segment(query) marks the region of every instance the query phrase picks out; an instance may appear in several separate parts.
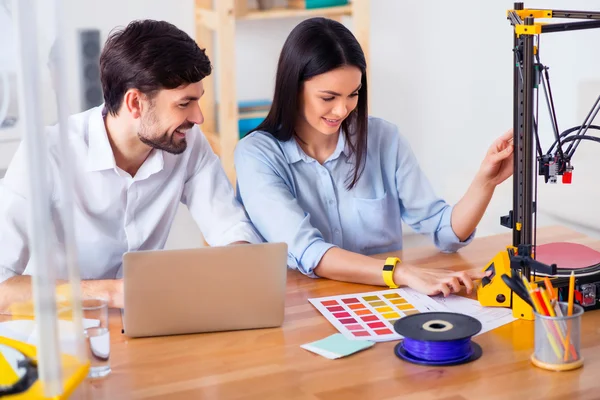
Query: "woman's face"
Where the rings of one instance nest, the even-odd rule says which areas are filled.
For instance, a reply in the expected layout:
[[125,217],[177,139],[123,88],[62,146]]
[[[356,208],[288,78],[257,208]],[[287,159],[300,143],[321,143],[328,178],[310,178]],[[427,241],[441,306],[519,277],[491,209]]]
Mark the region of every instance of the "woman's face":
[[356,107],[358,102],[358,92],[361,86],[362,73],[359,68],[352,66],[344,66],[313,77],[303,83],[299,101],[299,113],[300,119],[297,124],[297,129],[304,131],[311,129],[326,135],[336,134],[339,130],[341,124]]

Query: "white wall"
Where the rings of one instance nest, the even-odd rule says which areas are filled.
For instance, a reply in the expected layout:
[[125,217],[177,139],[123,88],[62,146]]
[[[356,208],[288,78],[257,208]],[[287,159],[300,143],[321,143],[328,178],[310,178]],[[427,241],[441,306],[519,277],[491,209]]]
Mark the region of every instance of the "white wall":
[[[458,201],[466,189],[486,150],[493,140],[512,125],[512,30],[505,17],[507,8],[512,8],[512,2],[463,1],[458,8],[454,2],[432,1],[413,2],[388,0],[376,0],[372,8],[373,25],[371,58],[373,112],[398,124],[410,140],[423,168],[441,195],[451,202]],[[550,77],[561,130],[580,124],[600,92],[599,57],[594,45],[600,42],[600,29],[543,35],[540,49],[541,62],[550,66]],[[600,228],[600,213],[595,205],[600,197],[597,174],[599,170],[591,155],[600,153],[600,146],[590,142],[581,145],[573,160],[576,168],[573,185],[540,186],[539,195],[540,212],[538,226],[558,222],[579,228],[585,223],[590,228]],[[512,208],[512,185],[510,180],[499,188],[479,228],[480,235],[506,231],[499,223],[499,217]],[[600,10],[600,1],[548,1],[525,2],[526,7]],[[542,146],[546,151],[552,141],[548,115],[543,102],[540,108]],[[587,229],[587,233],[598,235],[600,231]]]
[[[512,125],[512,29],[505,16],[513,2],[466,0],[460,3],[441,1],[372,0],[371,72],[370,93],[373,114],[393,121],[409,139],[425,171],[440,195],[453,203],[458,201],[467,188],[487,149],[493,140]],[[580,124],[600,91],[600,57],[595,48],[600,41],[600,30],[549,34],[542,37],[541,54],[542,62],[550,66],[551,81],[561,129]],[[281,46],[298,19],[239,22],[236,37],[236,56],[238,95],[239,99],[268,98],[272,95],[276,63]],[[584,142],[573,159],[575,168],[572,186],[540,186],[540,211],[539,226],[557,221],[570,225],[589,225],[588,234],[600,226],[600,213],[595,205],[600,195],[596,173],[599,169],[594,160],[600,149],[599,144]],[[79,28],[101,28],[103,41],[114,26],[126,24],[133,19],[151,18],[168,20],[194,36],[193,0],[158,1],[128,0],[95,2],[67,0],[70,47],[75,45],[75,30]],[[508,231],[499,225],[499,217],[512,208],[512,185],[510,180],[499,188],[478,230],[481,235]],[[600,10],[600,0],[548,0],[525,2],[526,7]],[[551,144],[552,137],[544,102],[539,109],[544,150]],[[72,110],[78,110],[79,95],[75,88],[68,94]],[[70,54],[71,76],[76,76],[76,55]],[[173,242],[185,247],[187,234]],[[5,160],[2,152],[4,145],[0,143],[0,160]],[[187,222],[187,215],[181,214],[181,220]]]
[[[512,29],[506,18],[506,11],[514,5],[509,1],[463,1],[458,8],[454,2],[436,1],[372,0],[370,81],[371,113],[396,123],[408,138],[424,170],[439,194],[452,203],[457,202],[465,192],[489,147],[496,138],[512,126]],[[600,58],[593,45],[600,42],[600,29],[543,35],[540,49],[541,61],[550,67],[550,77],[561,130],[581,123],[600,92]],[[593,162],[593,155],[600,153],[600,144],[583,142],[573,160],[575,166],[574,183],[569,186],[540,184],[538,226],[561,223],[600,237],[600,212],[594,207],[600,197],[596,174],[600,169]],[[273,80],[278,53],[288,33],[299,20],[247,22],[240,23],[237,38],[238,96],[243,99],[269,96],[273,89]],[[498,219],[512,208],[512,181],[508,181],[499,187],[478,230],[479,235],[507,232]],[[600,1],[550,0],[524,3],[529,8],[600,10]],[[547,150],[553,139],[544,102],[540,105],[541,146]]]

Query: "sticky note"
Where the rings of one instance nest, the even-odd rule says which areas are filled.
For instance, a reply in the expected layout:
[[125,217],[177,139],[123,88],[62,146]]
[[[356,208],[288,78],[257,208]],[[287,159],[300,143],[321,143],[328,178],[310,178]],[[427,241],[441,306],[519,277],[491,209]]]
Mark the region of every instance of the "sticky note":
[[329,359],[335,359],[347,356],[368,348],[374,345],[374,342],[366,340],[350,340],[340,333],[336,333],[324,339],[301,345],[302,348],[320,355]]

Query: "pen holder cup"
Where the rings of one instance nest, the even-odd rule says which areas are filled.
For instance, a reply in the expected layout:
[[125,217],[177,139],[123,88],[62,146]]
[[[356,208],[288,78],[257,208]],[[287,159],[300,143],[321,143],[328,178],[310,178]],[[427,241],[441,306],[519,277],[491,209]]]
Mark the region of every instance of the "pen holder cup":
[[583,358],[580,351],[581,339],[581,318],[583,314],[583,308],[575,303],[573,306],[573,312],[571,316],[568,316],[568,307],[567,303],[559,302],[556,308],[560,308],[560,312],[554,317],[542,315],[535,313],[534,331],[535,333],[535,345],[534,352],[531,357],[532,363],[539,368],[556,371],[566,371],[575,369],[583,366]]

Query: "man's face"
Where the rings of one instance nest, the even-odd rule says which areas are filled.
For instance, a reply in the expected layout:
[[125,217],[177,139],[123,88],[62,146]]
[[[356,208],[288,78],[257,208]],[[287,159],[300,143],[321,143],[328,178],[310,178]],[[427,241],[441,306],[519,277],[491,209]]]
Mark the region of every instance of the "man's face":
[[174,154],[181,154],[187,148],[186,136],[188,131],[196,124],[201,125],[204,120],[198,101],[204,92],[202,81],[171,89],[162,89],[147,103],[146,111],[142,113],[138,135],[139,139],[144,143],[154,148]]

